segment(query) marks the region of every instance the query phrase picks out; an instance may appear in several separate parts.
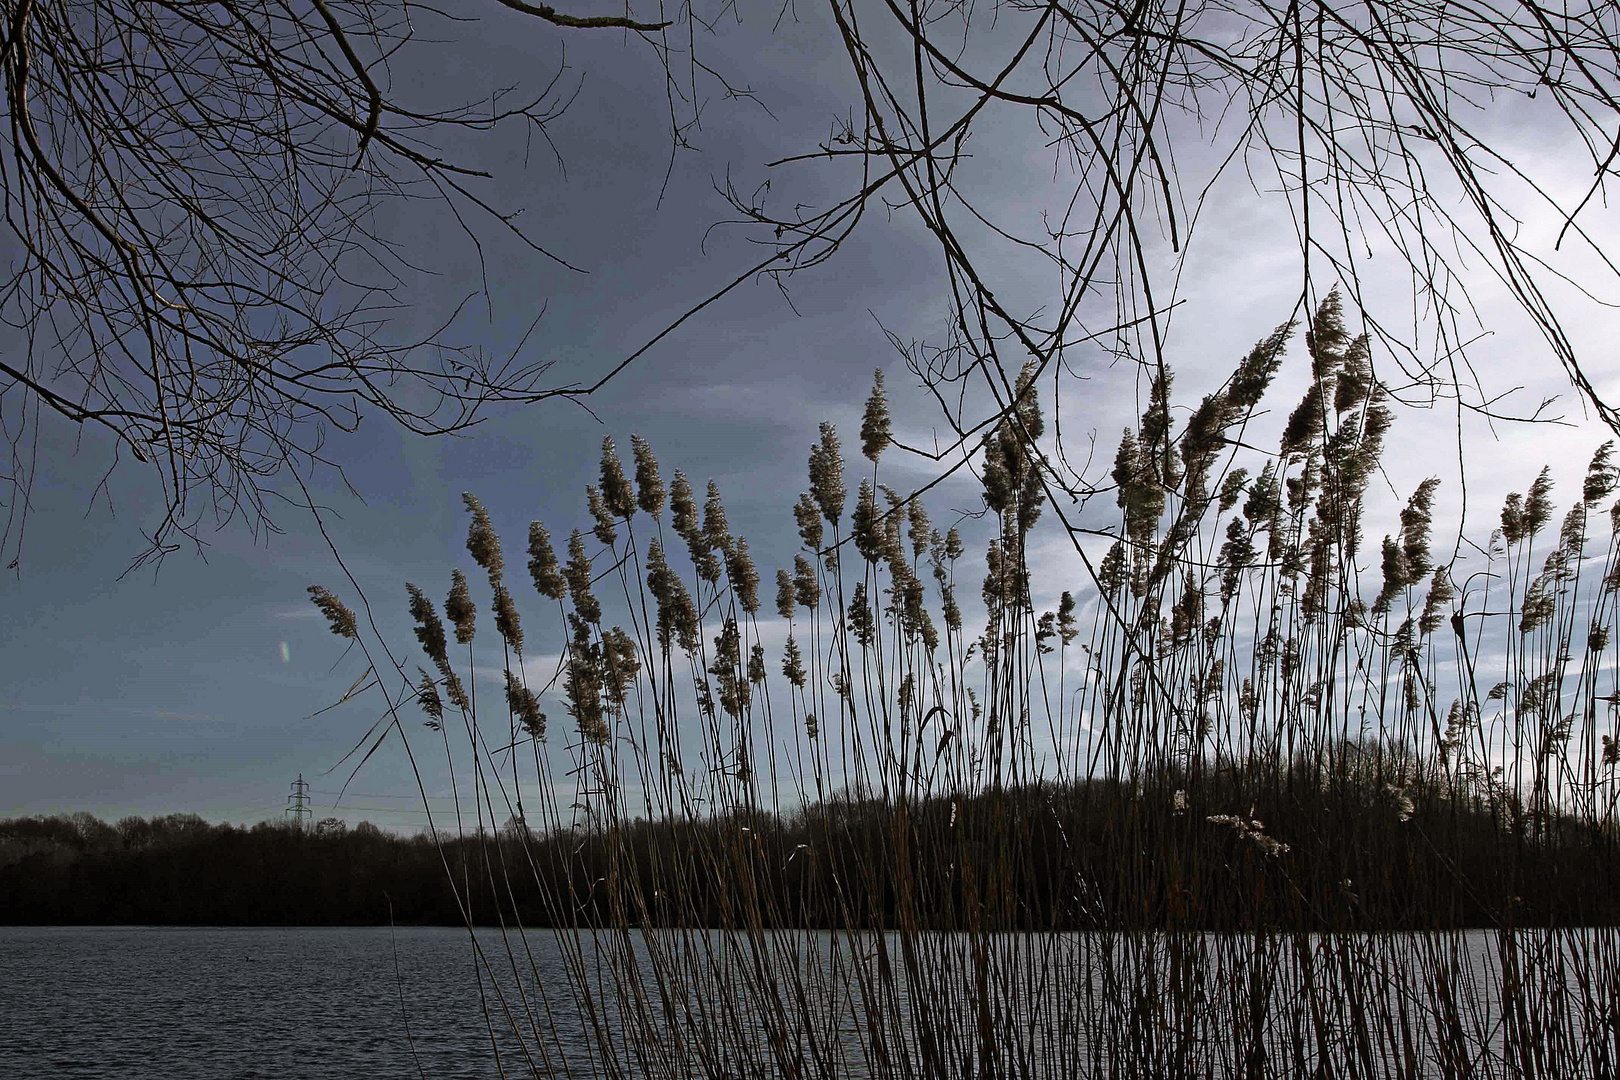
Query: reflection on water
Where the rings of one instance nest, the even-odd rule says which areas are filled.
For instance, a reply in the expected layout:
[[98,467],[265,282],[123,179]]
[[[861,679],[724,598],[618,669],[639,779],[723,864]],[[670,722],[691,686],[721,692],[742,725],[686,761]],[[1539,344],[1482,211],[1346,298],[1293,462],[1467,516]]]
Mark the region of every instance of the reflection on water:
[[[480,930],[477,957],[466,931],[449,929],[0,928],[0,1077],[476,1078],[607,1073],[630,1076],[859,1076],[1296,1075],[1398,1076],[1521,1076],[1562,1067],[1565,1075],[1611,1075],[1620,1033],[1620,953],[1615,930],[1498,934],[1318,937],[1055,935],[923,935],[904,946],[896,935],[661,933],[656,936],[533,932],[523,939]],[[595,988],[589,1004],[570,989],[581,979]]]

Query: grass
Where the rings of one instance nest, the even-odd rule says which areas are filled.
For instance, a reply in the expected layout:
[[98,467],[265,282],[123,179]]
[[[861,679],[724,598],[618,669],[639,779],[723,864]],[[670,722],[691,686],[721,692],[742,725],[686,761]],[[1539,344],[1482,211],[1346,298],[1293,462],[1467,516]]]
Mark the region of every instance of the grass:
[[[586,532],[574,531],[561,558],[539,522],[528,537],[533,588],[557,612],[568,643],[557,672],[535,672],[489,515],[471,495],[468,551],[487,576],[497,641],[479,646],[471,587],[456,570],[444,625],[426,592],[409,588],[426,666],[390,699],[391,715],[415,698],[457,782],[463,813],[493,837],[444,859],[469,894],[475,875],[499,898],[508,951],[482,960],[511,977],[490,1016],[526,1042],[517,1072],[663,1076],[1487,1077],[1613,1075],[1620,1059],[1620,965],[1615,920],[1617,621],[1616,471],[1605,443],[1558,527],[1547,472],[1508,502],[1473,574],[1431,549],[1436,481],[1420,484],[1381,543],[1362,535],[1392,409],[1372,372],[1367,340],[1346,334],[1335,294],[1302,331],[1279,326],[1176,428],[1168,373],[1154,381],[1148,409],[1120,441],[1110,479],[1119,519],[1097,537],[1063,515],[1033,368],[1026,369],[976,461],[986,514],[941,531],[918,501],[882,483],[889,422],[880,381],[867,405],[858,482],[829,424],[810,455],[809,489],[793,509],[804,547],[776,578],[776,620],[762,613],[762,578],[711,482],[704,501],[678,471],[666,488],[649,445],[635,439],[633,481],[607,440]],[[1288,347],[1300,337],[1314,377],[1269,456],[1249,448],[1253,418]],[[1042,527],[1074,539],[1095,585],[1039,611],[1027,551]],[[578,1016],[546,1014],[526,930],[540,921],[561,947]],[[550,1024],[582,1025],[597,1050],[589,1062],[555,1060]],[[471,671],[497,651],[508,676],[505,701],[473,700]],[[360,636],[340,600],[315,593],[340,636]],[[968,531],[985,547],[983,580],[966,581]]]

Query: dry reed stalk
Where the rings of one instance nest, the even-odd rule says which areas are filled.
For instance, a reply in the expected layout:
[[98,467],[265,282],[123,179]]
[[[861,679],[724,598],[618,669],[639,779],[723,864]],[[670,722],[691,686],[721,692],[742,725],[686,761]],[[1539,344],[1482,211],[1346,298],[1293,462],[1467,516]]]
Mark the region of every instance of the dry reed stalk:
[[[1344,331],[1336,295],[1316,313],[1306,338],[1314,377],[1272,456],[1239,464],[1244,432],[1282,360],[1292,326],[1268,334],[1175,433],[1165,377],[1114,459],[1118,538],[1098,563],[1098,588],[1038,613],[1026,552],[1045,503],[1041,404],[1026,370],[1005,420],[982,441],[988,543],[981,634],[969,638],[957,592],[965,551],[957,527],[942,536],[917,503],[881,484],[890,423],[879,379],[861,435],[870,468],[850,509],[838,434],[824,423],[794,515],[805,548],[776,579],[787,650],[767,656],[754,566],[711,481],[703,508],[678,470],[666,498],[689,568],[677,570],[664,537],[665,489],[650,445],[635,437],[635,490],[606,440],[600,485],[588,492],[597,553],[575,529],[560,568],[543,525],[530,526],[533,581],[567,623],[559,677],[529,686],[514,612],[501,616],[510,742],[528,755],[504,768],[444,654],[444,630],[417,589],[412,610],[436,672],[411,693],[459,721],[481,852],[462,871],[485,876],[496,910],[468,912],[510,930],[503,1020],[528,1050],[518,1071],[618,1076],[1485,1077],[1612,1075],[1620,1056],[1620,939],[1606,925],[1620,913],[1615,844],[1620,557],[1613,531],[1598,545],[1589,528],[1617,484],[1606,443],[1556,538],[1547,473],[1508,502],[1482,571],[1459,582],[1430,549],[1435,483],[1421,484],[1378,549],[1363,546],[1366,496],[1393,415],[1370,369],[1367,342]],[[501,602],[497,543],[482,506],[469,496],[473,550]],[[459,570],[446,609],[472,664],[474,612]],[[563,988],[544,979],[530,939],[538,923],[563,964]],[[573,1062],[555,1054],[558,1025],[577,1024],[589,1052]],[[561,696],[574,724],[544,727],[538,699]]]

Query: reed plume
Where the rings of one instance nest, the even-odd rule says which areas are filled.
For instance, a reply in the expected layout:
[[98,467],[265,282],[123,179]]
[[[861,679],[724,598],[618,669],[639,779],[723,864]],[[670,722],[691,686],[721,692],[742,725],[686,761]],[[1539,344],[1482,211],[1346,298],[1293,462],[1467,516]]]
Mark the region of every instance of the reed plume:
[[[1113,517],[1066,533],[1045,514],[1061,467],[1032,364],[1019,373],[998,422],[972,445],[981,485],[975,512],[934,523],[921,498],[879,482],[878,461],[892,442],[881,374],[862,418],[862,453],[874,468],[849,499],[837,431],[823,423],[791,514],[802,547],[776,576],[775,612],[761,612],[759,571],[710,482],[703,507],[678,469],[666,502],[683,554],[653,537],[633,560],[615,525],[666,506],[651,447],[635,436],[635,489],[605,441],[601,472],[560,569],[544,528],[530,526],[530,569],[540,595],[562,603],[566,646],[556,686],[533,691],[507,666],[505,705],[534,748],[524,775],[474,738],[460,752],[494,790],[532,806],[534,827],[489,841],[485,865],[517,881],[498,913],[506,925],[547,928],[594,1072],[616,1076],[1352,1077],[1610,1075],[1620,1060],[1620,940],[1605,926],[1620,918],[1620,731],[1616,722],[1620,557],[1613,444],[1598,449],[1556,534],[1550,470],[1504,504],[1498,533],[1454,554],[1434,550],[1442,487],[1431,477],[1386,507],[1372,485],[1396,414],[1337,292],[1304,323],[1276,326],[1195,406],[1174,404],[1174,371],[1149,370],[1145,404],[1088,491]],[[518,966],[503,973],[510,1040],[539,1061],[557,1042],[548,992]],[[430,601],[408,586],[418,640],[437,671],[412,690],[434,723],[438,685],[477,729]],[[1278,415],[1273,453],[1256,450],[1262,407],[1292,343],[1302,345],[1303,396]],[[1095,577],[1056,581],[1031,554],[1044,535],[1074,536]],[[456,571],[446,613],[471,655],[473,609],[466,580]],[[545,695],[562,700],[575,730],[543,744]],[[511,599],[492,578],[497,625]],[[1363,552],[1362,531],[1377,523],[1383,542]],[[496,543],[468,544],[482,567]]]

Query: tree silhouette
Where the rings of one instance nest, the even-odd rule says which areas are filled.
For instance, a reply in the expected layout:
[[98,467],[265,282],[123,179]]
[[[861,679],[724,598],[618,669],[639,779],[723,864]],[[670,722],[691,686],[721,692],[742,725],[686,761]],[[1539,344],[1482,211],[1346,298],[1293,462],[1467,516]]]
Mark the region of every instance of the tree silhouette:
[[[546,363],[523,363],[448,343],[437,333],[408,340],[391,331],[404,284],[418,268],[378,212],[391,205],[439,204],[477,243],[503,232],[540,259],[562,261],[490,194],[492,178],[455,160],[444,148],[453,139],[517,127],[543,139],[569,100],[559,71],[537,88],[473,105],[440,88],[425,108],[391,87],[392,65],[430,55],[442,30],[479,10],[449,14],[404,0],[236,0],[207,4],[152,4],[130,0],[6,0],[0,7],[0,51],[8,124],[0,145],[5,235],[17,254],[0,284],[0,313],[23,345],[0,361],[0,415],[11,444],[9,516],[1,545],[18,565],[42,413],[111,434],[118,454],[150,468],[161,484],[164,504],[148,531],[145,558],[160,557],[197,532],[205,518],[271,528],[275,478],[322,464],[326,432],[356,428],[366,407],[416,435],[463,431],[491,402],[534,401],[565,390],[546,383]],[[670,22],[620,15],[581,17],[517,0],[493,0],[476,8],[519,12],[553,35],[619,31],[640,39],[653,59],[671,56],[661,37]]]
[[[1031,360],[1037,379],[1057,379],[1065,348],[1097,340],[1161,377],[1169,314],[1216,181],[1241,168],[1292,217],[1301,254],[1300,312],[1312,310],[1333,284],[1404,371],[1382,381],[1410,397],[1454,395],[1462,406],[1494,415],[1498,397],[1468,366],[1468,263],[1499,279],[1601,420],[1620,427],[1577,351],[1556,293],[1574,272],[1547,262],[1560,247],[1586,244],[1592,268],[1572,285],[1601,294],[1615,270],[1589,223],[1620,158],[1620,43],[1612,4],[1226,2],[1192,6],[1162,0],[860,5],[830,0],[831,41],[847,62],[852,107],[829,139],[771,167],[826,170],[836,193],[824,206],[773,210],[765,194],[726,193],[765,254],[715,295],[765,274],[782,279],[831,259],[874,205],[913,213],[935,239],[949,282],[951,318],[941,341],[906,349],[957,432],[956,451],[1012,415],[1016,375]],[[204,516],[269,526],[274,479],[324,463],[324,433],[356,426],[363,405],[421,436],[464,430],[488,404],[590,394],[716,297],[703,299],[590,385],[553,386],[538,365],[396,331],[394,304],[411,265],[374,213],[382,205],[427,200],[446,206],[476,239],[493,231],[517,237],[538,260],[561,258],[490,197],[491,184],[444,151],[455,137],[512,126],[544,134],[566,102],[555,81],[514,104],[409,106],[389,89],[390,63],[442,46],[417,25],[457,26],[409,0],[240,0],[204,5],[98,0],[3,0],[0,45],[10,123],[0,148],[6,227],[21,253],[0,291],[0,309],[26,345],[0,362],[0,407],[12,448],[10,517],[2,546],[19,551],[41,413],[101,429],[163,482],[164,508],[148,535],[150,557],[197,533]],[[669,75],[672,138],[684,141],[702,103],[676,87],[721,76],[686,46],[714,21],[685,3],[655,17],[575,15],[520,0],[492,0],[486,7],[525,14],[554,34],[610,30],[637,38]],[[1047,146],[1059,213],[1033,232],[999,216],[964,179],[971,143],[1003,130]],[[1365,267],[1375,248],[1408,274],[1433,348],[1419,348],[1363,295]],[[1054,303],[1032,315],[1001,271],[1008,260],[1055,273]],[[1563,131],[1571,156],[1515,159],[1505,128]],[[1537,204],[1562,224],[1549,250],[1530,239],[1514,212]],[[1044,481],[1078,493],[1096,489],[1078,470],[1052,469]],[[1558,177],[1585,172],[1582,190],[1563,195]],[[761,94],[793,94],[795,71]],[[970,380],[983,386],[965,407],[955,390]]]

